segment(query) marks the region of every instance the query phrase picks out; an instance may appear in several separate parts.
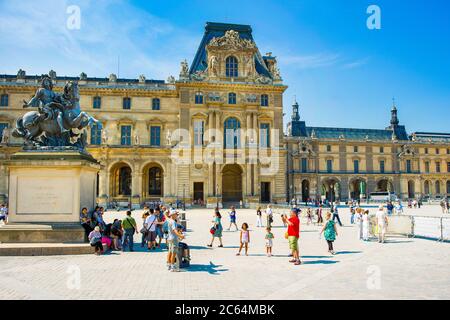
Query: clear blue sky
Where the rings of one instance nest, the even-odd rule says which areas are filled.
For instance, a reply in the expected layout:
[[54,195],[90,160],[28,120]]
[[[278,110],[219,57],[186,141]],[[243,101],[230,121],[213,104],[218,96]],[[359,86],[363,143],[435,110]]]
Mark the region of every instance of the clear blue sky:
[[[406,125],[408,132],[419,131],[449,132],[450,106],[450,2],[439,0],[404,1],[400,0],[366,0],[226,1],[177,1],[171,0],[153,1],[24,0],[18,1],[0,0],[0,73],[15,74],[20,67],[30,74],[43,74],[53,68],[59,75],[78,75],[83,71],[90,76],[106,77],[111,73],[117,73],[117,60],[120,55],[120,76],[136,78],[143,73],[147,78],[164,79],[179,72],[179,62],[185,58],[192,61],[207,21],[250,24],[258,47],[263,54],[269,51],[278,57],[280,69],[285,82],[289,87],[285,95],[285,123],[290,119],[292,99],[296,95],[300,104],[301,117],[308,125],[368,128],[383,128],[388,125],[392,96],[396,98],[401,123]],[[367,7],[376,3],[381,9],[381,30],[370,30],[366,27]],[[67,7],[74,4],[81,8],[81,29],[71,30],[66,28]]]

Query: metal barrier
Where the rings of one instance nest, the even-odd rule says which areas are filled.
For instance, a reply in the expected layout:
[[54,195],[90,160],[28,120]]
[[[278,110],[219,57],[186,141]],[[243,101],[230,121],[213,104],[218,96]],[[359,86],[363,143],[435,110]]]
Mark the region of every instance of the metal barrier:
[[442,240],[442,222],[443,218],[435,217],[421,217],[413,216],[413,235],[415,236],[429,238],[438,240]]
[[441,218],[442,231],[442,235],[441,240],[444,241],[450,241],[450,218]]

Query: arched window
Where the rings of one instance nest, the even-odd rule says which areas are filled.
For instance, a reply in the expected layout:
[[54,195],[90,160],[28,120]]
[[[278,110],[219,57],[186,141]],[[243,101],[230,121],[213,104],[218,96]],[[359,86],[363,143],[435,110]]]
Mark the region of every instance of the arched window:
[[261,99],[260,103],[261,101],[260,105],[263,107],[268,107],[269,105],[269,98],[267,94],[262,94],[260,98],[261,98],[260,101]]
[[238,77],[238,62],[237,58],[233,56],[230,56],[226,58],[226,77]]
[[203,104],[203,93],[201,92],[196,92],[195,95],[195,104]]
[[153,98],[152,101],[152,110],[160,110],[160,99],[158,98]]
[[149,186],[148,184],[149,191],[149,195],[160,196],[162,195],[162,172],[161,168],[157,167],[153,167],[149,169]]
[[128,196],[132,195],[131,194],[131,168],[127,166],[126,166],[119,168],[119,195]]
[[238,119],[231,117],[226,120],[224,124],[224,144],[225,148],[229,149],[232,148],[239,148],[240,146],[240,123]]
[[228,96],[228,104],[236,104],[236,94],[234,93],[229,93]]
[[437,195],[441,193],[440,186],[440,181],[436,181],[435,184],[435,194]]
[[430,194],[430,186],[429,181],[425,181],[424,184],[424,192],[426,195]]

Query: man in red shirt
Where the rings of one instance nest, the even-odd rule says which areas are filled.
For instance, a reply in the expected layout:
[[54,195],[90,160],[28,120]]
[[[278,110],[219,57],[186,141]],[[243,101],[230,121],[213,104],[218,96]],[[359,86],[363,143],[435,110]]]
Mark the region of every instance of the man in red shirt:
[[300,228],[300,221],[297,215],[296,209],[292,209],[290,213],[290,215],[289,219],[285,218],[282,218],[286,221],[284,221],[288,226],[287,233],[287,237],[289,241],[289,246],[292,253],[293,259],[289,261],[295,265],[300,265],[301,263],[299,256],[298,242],[299,238]]

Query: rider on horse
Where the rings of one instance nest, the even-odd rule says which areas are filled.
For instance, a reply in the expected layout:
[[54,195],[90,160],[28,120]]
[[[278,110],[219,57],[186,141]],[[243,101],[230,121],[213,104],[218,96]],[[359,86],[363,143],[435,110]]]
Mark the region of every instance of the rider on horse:
[[63,115],[65,102],[61,95],[56,94],[52,91],[53,87],[51,78],[47,76],[43,76],[41,83],[41,87],[37,90],[35,96],[28,102],[24,101],[23,108],[33,107],[37,107],[39,112],[39,116],[34,119],[32,125],[35,125],[44,120],[52,119],[56,119],[62,133],[71,131],[64,128]]

